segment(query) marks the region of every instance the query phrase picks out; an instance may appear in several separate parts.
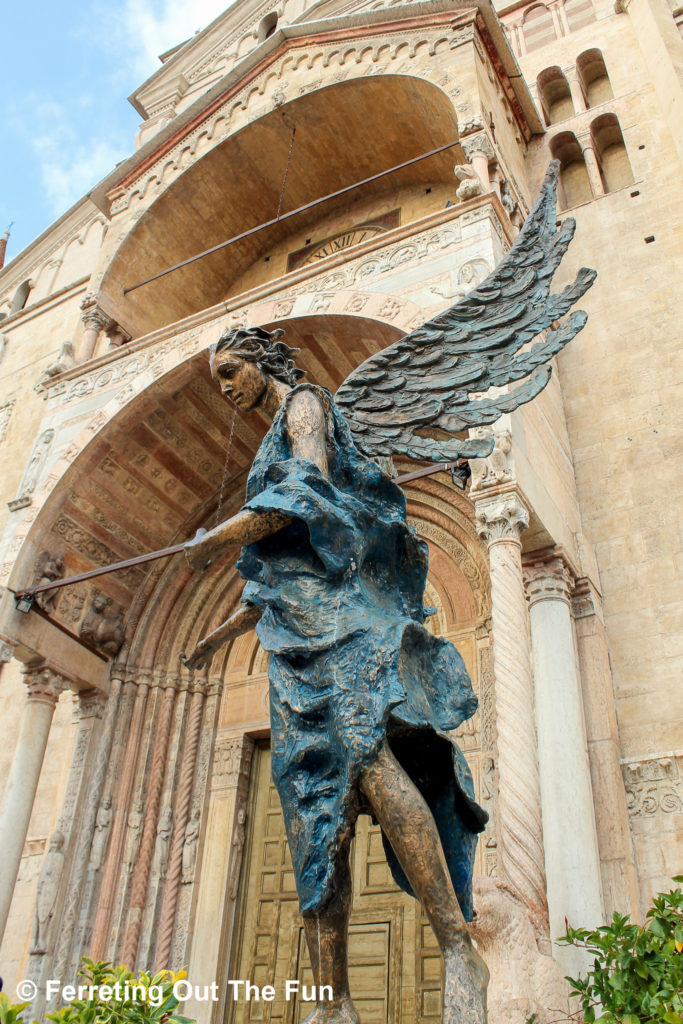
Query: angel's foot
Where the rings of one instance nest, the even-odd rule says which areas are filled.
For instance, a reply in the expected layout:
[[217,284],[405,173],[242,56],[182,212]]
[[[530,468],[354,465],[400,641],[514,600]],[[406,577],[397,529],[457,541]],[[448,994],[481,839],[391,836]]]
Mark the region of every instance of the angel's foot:
[[443,1024],[487,1024],[487,989],[489,978],[489,972],[485,963],[469,940],[444,952],[444,989]]
[[303,1024],[361,1024],[360,1019],[349,996],[343,999],[326,1004],[320,1004],[313,1013],[306,1017]]

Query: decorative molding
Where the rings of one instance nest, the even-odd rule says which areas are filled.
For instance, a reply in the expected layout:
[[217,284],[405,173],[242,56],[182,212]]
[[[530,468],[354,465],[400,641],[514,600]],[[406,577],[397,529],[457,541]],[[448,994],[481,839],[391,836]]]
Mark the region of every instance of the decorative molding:
[[569,604],[575,580],[574,575],[566,560],[559,554],[550,554],[537,559],[532,555],[524,558],[523,564],[525,588],[530,605],[543,600],[559,600]]
[[43,661],[36,665],[27,665],[22,671],[24,681],[28,688],[28,700],[45,703],[55,706],[62,692],[69,688],[70,682],[66,677],[56,671]]
[[627,805],[630,818],[642,819],[683,813],[683,751],[675,751],[661,755],[651,755],[635,760],[621,760],[622,771],[627,797]]
[[490,160],[496,159],[496,153],[488,135],[483,131],[476,134],[470,134],[461,140],[461,144],[468,161],[471,162],[473,155],[480,152]]
[[254,747],[253,743],[246,737],[241,735],[217,739],[214,750],[212,780],[212,788],[234,788],[238,786],[241,778],[247,780],[249,776]]
[[480,499],[475,502],[476,528],[480,536],[490,545],[500,541],[515,542],[520,543],[521,534],[529,525],[529,512],[517,493],[512,491],[489,498]]

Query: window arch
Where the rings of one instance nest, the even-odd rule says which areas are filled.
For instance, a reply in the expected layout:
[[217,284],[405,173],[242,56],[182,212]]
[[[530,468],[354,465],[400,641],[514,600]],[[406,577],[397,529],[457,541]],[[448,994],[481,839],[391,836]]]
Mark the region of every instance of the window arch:
[[267,13],[261,21],[258,28],[258,42],[261,43],[271,36],[276,30],[278,23],[278,14],[275,10]]
[[613,92],[601,51],[597,49],[591,49],[579,55],[576,62],[581,84],[588,107],[592,107],[613,98]]
[[550,150],[553,158],[559,160],[561,165],[558,198],[562,209],[567,209],[591,200],[593,196],[582,150],[573,132],[561,132],[550,141]]
[[544,46],[557,38],[555,23],[550,10],[543,4],[531,8],[526,12],[522,25],[522,30],[527,51],[531,52]]
[[593,144],[601,169],[606,191],[611,192],[628,185],[634,181],[634,177],[617,117],[612,112],[600,116],[591,125],[591,133]]
[[33,287],[33,281],[29,279],[20,284],[13,297],[9,313],[10,316],[20,311],[25,307],[30,293]]
[[559,67],[555,66],[544,70],[537,76],[537,86],[541,105],[546,125],[555,124],[573,116],[575,112],[569,85],[563,73]]

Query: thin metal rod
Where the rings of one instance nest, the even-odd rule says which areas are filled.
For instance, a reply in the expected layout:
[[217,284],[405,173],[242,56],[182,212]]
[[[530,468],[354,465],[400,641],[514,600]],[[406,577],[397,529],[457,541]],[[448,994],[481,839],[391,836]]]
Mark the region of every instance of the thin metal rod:
[[278,224],[327,201],[344,195],[353,190],[378,180],[386,176],[441,153],[458,145],[459,140],[442,146],[331,193],[310,202],[295,209],[245,231],[219,244],[162,271],[136,284],[122,289],[125,295],[158,279],[231,245],[260,231]]
[[[74,576],[57,580],[31,588],[15,592],[16,599],[26,596],[33,596],[40,593],[57,589],[124,569],[143,564],[184,551],[186,546],[184,542],[173,546],[135,557],[103,567],[96,568]],[[439,472],[446,471],[456,466],[457,462],[450,462],[424,467],[411,473],[395,478],[394,482],[398,485]]]

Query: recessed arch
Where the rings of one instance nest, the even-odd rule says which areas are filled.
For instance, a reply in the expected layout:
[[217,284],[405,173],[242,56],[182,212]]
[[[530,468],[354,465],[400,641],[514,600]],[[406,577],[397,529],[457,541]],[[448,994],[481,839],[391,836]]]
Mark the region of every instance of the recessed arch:
[[[144,211],[117,249],[101,281],[100,298],[108,313],[134,338],[229,298],[233,284],[246,268],[265,258],[277,243],[344,206],[352,219],[354,201],[408,187],[452,183],[452,166],[461,158],[457,148],[408,168],[374,184],[261,231],[153,283],[124,295],[125,288],[276,216],[291,142],[291,125],[297,126],[281,211],[291,210],[458,138],[457,117],[450,98],[436,85],[404,74],[370,78],[354,78],[320,88],[279,107],[236,132],[187,167]],[[397,129],[389,133],[380,130],[388,108]],[[272,268],[263,265],[262,281],[273,277]]]

